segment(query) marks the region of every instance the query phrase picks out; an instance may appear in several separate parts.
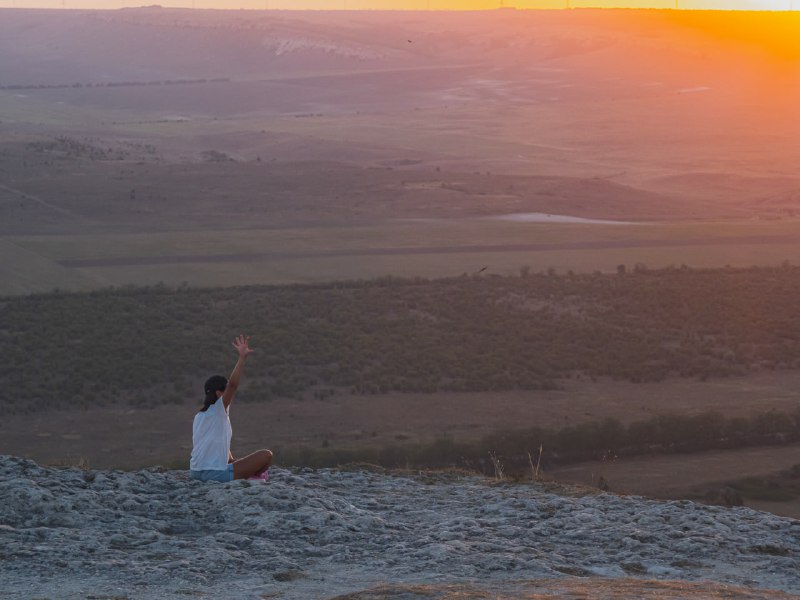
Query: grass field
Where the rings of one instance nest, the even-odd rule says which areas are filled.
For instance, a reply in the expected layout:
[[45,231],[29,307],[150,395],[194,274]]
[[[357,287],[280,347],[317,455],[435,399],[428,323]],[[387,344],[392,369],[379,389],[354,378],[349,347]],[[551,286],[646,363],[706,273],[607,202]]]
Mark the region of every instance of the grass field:
[[[484,393],[389,394],[364,397],[342,393],[325,400],[275,400],[268,403],[238,403],[231,412],[236,456],[264,446],[274,449],[280,465],[283,453],[296,453],[302,449],[368,448],[430,442],[443,437],[455,440],[476,440],[492,432],[532,426],[555,428],[611,417],[626,423],[648,419],[659,413],[698,414],[712,409],[728,416],[744,416],[768,410],[789,411],[800,405],[800,375],[793,372],[768,372],[741,378],[705,381],[673,380],[645,386],[622,382],[567,382],[564,390]],[[88,464],[94,468],[139,468],[160,463],[184,469],[191,446],[191,419],[198,405],[191,402],[150,408],[108,407],[77,411],[52,411],[26,415],[8,415],[0,424],[0,452],[26,456],[46,464]],[[797,447],[770,447],[691,454],[648,456],[563,466],[544,476],[594,486],[604,477],[613,491],[663,498],[702,497],[704,490],[742,479],[774,472],[797,465]],[[746,505],[794,517],[800,516],[800,501],[771,502],[746,499]]]
[[[800,376],[790,371],[711,381],[673,380],[644,386],[625,382],[566,382],[563,390],[465,393],[351,395],[344,391],[326,400],[307,398],[301,401],[281,398],[263,403],[238,403],[231,417],[236,433],[234,451],[245,452],[251,445],[268,444],[279,449],[320,448],[326,440],[331,447],[373,447],[402,442],[423,444],[444,436],[474,441],[494,431],[534,426],[556,428],[613,417],[623,423],[649,419],[658,414],[698,414],[712,410],[731,416],[746,416],[770,410],[789,411],[800,405]],[[148,407],[113,406],[74,412],[54,411],[23,415],[6,415],[0,452],[22,453],[48,463],[61,457],[85,458],[97,466],[134,468],[160,461],[185,460],[190,445],[191,419],[198,403]],[[142,436],[142,444],[133,444],[132,439]],[[159,427],[147,426],[155,419]]]
[[388,275],[429,278],[474,273],[485,267],[488,274],[517,274],[524,266],[537,273],[553,268],[560,272],[613,272],[619,264],[631,269],[639,262],[653,268],[684,264],[694,267],[776,265],[786,261],[800,263],[800,250],[793,221],[730,223],[599,225],[520,223],[474,219],[410,221],[379,225],[214,231],[5,236],[2,240],[0,295],[10,295],[59,289],[77,291],[111,286],[164,284],[200,286],[323,282],[341,279],[364,279]]
[[[665,11],[528,11],[417,15],[399,21],[382,14],[275,14],[141,9],[97,16],[89,11],[1,11],[0,66],[4,85],[20,83],[26,89],[0,89],[0,296],[162,283],[203,287],[322,282],[387,276],[425,277],[532,272],[613,272],[621,265],[716,267],[800,263],[798,148],[797,32],[751,25],[789,16],[712,14],[691,16]],[[351,395],[345,390],[328,400],[278,400],[239,406],[234,415],[236,454],[268,444],[277,451],[426,442],[444,436],[467,440],[520,424],[557,427],[611,416],[626,422],[662,412],[692,413],[710,409],[743,417],[756,410],[791,410],[800,403],[797,373],[781,371],[723,380],[670,380],[650,385],[569,381],[563,390],[527,392]],[[187,460],[192,402],[149,409],[121,404],[103,408],[9,416],[0,423],[0,451],[55,462],[126,468],[166,462],[180,467]],[[684,496],[726,474],[763,474],[788,461],[784,449],[719,454],[717,463],[666,456],[661,462],[584,465],[581,477],[593,484],[601,468],[614,491]],[[509,213],[539,213],[631,222],[626,225],[507,222],[484,218]],[[723,43],[698,21],[741,19],[748,25]],[[114,83],[187,78],[225,78],[210,84],[109,86]],[[663,480],[647,479],[658,464]],[[43,60],[43,46],[60,60]],[[5,372],[6,387],[17,374]]]

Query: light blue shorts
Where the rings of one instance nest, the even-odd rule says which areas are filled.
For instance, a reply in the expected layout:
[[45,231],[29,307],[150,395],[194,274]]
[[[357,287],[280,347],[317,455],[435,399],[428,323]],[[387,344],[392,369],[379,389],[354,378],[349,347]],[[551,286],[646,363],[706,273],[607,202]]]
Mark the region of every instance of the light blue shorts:
[[192,478],[202,481],[209,481],[226,482],[234,480],[234,467],[233,463],[229,463],[226,470],[191,470],[190,474]]

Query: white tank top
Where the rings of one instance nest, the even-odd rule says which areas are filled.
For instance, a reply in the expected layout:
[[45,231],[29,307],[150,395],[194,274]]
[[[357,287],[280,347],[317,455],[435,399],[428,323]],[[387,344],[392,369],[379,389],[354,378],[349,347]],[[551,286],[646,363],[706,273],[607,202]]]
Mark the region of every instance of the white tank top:
[[190,460],[190,470],[226,470],[228,466],[232,429],[228,413],[221,398],[220,398],[204,412],[199,412],[195,415],[193,423],[193,447]]

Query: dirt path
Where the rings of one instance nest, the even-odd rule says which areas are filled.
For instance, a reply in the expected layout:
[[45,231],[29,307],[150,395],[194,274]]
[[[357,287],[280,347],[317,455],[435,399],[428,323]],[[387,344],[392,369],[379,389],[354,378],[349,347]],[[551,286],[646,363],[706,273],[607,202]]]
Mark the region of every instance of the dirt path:
[[6,185],[0,184],[0,189],[4,190],[12,194],[17,195],[24,200],[29,200],[39,204],[41,206],[69,217],[80,217],[77,215],[71,211],[58,206],[46,201],[39,197],[23,191],[10,187]]

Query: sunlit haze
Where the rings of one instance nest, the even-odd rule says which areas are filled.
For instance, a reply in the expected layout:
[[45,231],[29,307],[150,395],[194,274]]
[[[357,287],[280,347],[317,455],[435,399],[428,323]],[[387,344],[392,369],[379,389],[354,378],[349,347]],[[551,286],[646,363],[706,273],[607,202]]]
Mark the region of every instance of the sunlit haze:
[[0,0],[0,7],[33,8],[100,9],[115,9],[153,4],[169,7],[201,8],[205,9],[292,10],[482,10],[502,8],[541,9],[596,7],[660,8],[730,10],[751,10],[792,11],[800,8],[800,0],[298,0],[233,0],[224,2],[217,0],[168,0],[164,2],[137,2],[133,0]]

